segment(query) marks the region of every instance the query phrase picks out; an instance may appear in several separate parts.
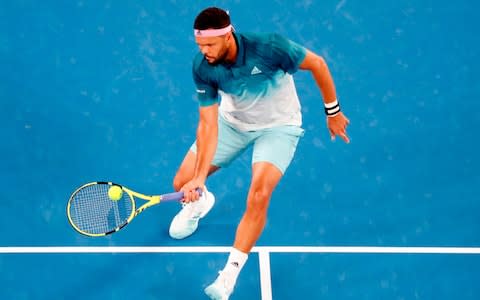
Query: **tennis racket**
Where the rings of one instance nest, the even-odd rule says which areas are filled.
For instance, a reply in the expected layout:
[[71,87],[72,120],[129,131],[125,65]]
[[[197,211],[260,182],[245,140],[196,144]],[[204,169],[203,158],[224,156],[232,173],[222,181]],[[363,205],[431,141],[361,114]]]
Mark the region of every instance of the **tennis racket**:
[[[123,228],[128,224],[138,215],[146,209],[163,201],[178,201],[183,199],[183,192],[179,192],[153,196],[148,196],[131,190],[121,185],[110,182],[92,182],[84,185],[77,189],[71,196],[67,205],[67,213],[68,219],[73,228],[80,233],[92,237],[96,237],[105,236],[116,232]],[[122,189],[118,194],[118,199],[113,200],[109,194],[109,189],[115,186]],[[149,201],[137,208],[136,201],[138,199]]]

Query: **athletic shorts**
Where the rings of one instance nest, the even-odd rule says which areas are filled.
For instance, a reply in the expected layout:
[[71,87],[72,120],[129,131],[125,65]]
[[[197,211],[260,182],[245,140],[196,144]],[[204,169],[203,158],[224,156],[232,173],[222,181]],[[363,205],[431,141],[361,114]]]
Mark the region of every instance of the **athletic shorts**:
[[[292,160],[299,140],[303,136],[304,131],[301,127],[289,125],[280,126],[252,131],[242,131],[237,129],[231,125],[220,116],[219,119],[219,132],[217,148],[212,164],[219,167],[226,167],[250,146],[253,145],[252,164],[259,162],[268,162],[276,166],[284,175],[284,173]],[[196,143],[193,143],[190,150],[196,153]]]

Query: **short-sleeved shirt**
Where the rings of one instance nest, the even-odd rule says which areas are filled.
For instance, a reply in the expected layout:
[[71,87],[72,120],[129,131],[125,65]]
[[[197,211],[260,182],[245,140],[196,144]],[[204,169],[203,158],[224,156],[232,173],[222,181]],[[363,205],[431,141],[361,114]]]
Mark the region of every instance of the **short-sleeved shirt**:
[[221,63],[217,64],[208,64],[202,53],[198,53],[193,62],[193,76],[200,106],[208,106],[220,101],[219,112],[224,119],[235,127],[241,130],[250,131],[284,125],[292,125],[301,126],[302,120],[301,109],[292,75],[297,71],[306,54],[305,48],[277,34],[234,34],[238,49],[237,58],[234,64]]

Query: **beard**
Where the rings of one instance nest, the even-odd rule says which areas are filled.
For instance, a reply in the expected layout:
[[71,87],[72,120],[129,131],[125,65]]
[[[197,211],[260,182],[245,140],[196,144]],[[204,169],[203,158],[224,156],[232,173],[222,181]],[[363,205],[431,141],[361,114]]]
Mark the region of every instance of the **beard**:
[[207,62],[211,65],[216,65],[220,64],[224,62],[226,62],[226,58],[228,54],[228,49],[226,46],[220,54],[219,54],[217,58],[215,58],[211,63],[207,58]]

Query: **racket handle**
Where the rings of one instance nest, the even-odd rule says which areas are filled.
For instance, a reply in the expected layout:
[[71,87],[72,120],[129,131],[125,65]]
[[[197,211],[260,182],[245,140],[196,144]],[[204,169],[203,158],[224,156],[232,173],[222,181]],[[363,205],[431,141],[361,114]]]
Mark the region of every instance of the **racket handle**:
[[[184,196],[184,192],[173,192],[175,193],[170,193],[162,195],[162,201],[178,201],[182,200]],[[198,188],[196,190],[200,195],[201,197],[202,193],[202,189]]]

